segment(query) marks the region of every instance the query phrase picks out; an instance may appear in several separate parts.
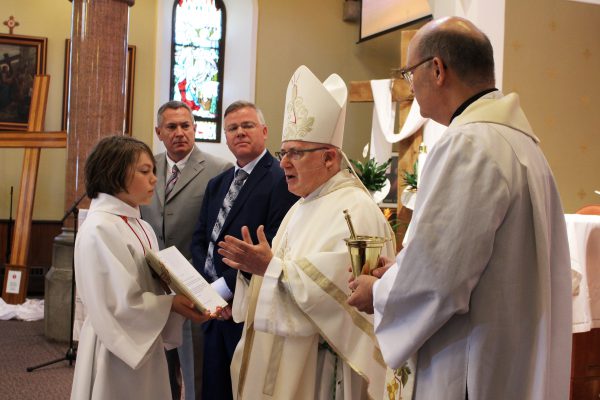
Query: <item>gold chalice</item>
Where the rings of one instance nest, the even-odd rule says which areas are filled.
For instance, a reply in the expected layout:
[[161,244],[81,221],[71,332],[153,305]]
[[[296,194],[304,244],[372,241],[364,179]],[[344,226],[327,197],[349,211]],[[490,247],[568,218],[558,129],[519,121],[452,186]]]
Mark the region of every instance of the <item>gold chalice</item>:
[[348,210],[344,210],[344,215],[350,231],[350,238],[344,239],[348,248],[351,260],[352,271],[355,278],[362,274],[370,275],[372,270],[376,267],[381,251],[386,241],[386,238],[375,236],[356,235]]
[[376,267],[382,249],[386,240],[385,238],[374,236],[360,236],[360,235],[354,238],[349,238],[345,239],[350,255],[353,275],[357,277],[362,274],[370,275],[372,270]]

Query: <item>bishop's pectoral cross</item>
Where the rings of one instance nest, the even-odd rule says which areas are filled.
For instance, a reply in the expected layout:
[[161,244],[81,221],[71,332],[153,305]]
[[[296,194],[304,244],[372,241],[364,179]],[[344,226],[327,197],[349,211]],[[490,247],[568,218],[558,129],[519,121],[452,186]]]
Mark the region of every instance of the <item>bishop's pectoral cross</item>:
[[2,293],[2,297],[8,304],[20,304],[24,302],[26,297],[29,271],[27,265],[31,231],[31,225],[40,154],[41,148],[66,148],[66,132],[42,132],[44,122],[50,76],[46,75],[36,75],[34,79],[32,99],[29,116],[27,132],[0,132],[0,148],[24,148],[23,165],[18,202],[15,221],[10,261],[5,267],[5,274]]
[[[419,146],[423,140],[423,130],[421,128],[414,134],[398,143],[398,185],[397,189],[398,197],[398,205],[396,218],[399,224],[396,230],[397,246],[398,250],[400,250],[402,242],[412,216],[412,210],[403,206],[400,200],[400,195],[406,186],[402,178],[403,171],[412,171],[419,152]],[[404,125],[414,97],[407,82],[401,79],[393,79],[390,90],[392,91],[392,101],[396,103],[398,119],[397,123],[400,127]],[[373,94],[371,88],[370,81],[350,81],[349,98],[349,102],[373,102]],[[403,31],[401,34],[401,60],[406,60],[406,56],[409,42],[417,31]]]

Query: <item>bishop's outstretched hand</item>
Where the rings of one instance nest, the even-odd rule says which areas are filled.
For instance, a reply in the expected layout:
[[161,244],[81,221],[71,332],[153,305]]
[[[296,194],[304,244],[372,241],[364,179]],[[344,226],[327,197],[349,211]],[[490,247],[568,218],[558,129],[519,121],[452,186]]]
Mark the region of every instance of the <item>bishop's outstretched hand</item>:
[[230,267],[246,272],[258,275],[263,276],[273,256],[272,252],[264,231],[264,226],[260,225],[257,230],[258,243],[254,245],[247,226],[242,227],[241,231],[243,240],[238,239],[229,235],[224,236],[224,240],[218,243],[219,248],[218,252],[223,258],[223,262]]

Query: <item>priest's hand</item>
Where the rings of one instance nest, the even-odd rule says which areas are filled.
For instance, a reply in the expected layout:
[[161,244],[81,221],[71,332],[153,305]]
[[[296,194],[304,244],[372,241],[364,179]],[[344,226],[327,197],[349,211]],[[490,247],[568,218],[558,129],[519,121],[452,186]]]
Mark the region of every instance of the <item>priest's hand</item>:
[[378,278],[381,278],[386,271],[394,264],[395,260],[382,256],[380,256],[377,263],[376,267],[371,272],[372,275]]
[[248,227],[244,226],[241,231],[243,240],[238,239],[229,235],[224,236],[224,240],[218,243],[219,247],[218,252],[223,257],[222,261],[227,265],[233,268],[256,275],[263,276],[273,256],[270,246],[264,232],[264,226],[260,225],[257,230],[258,244],[253,244]]
[[349,287],[352,292],[347,301],[348,304],[355,307],[360,311],[370,314],[374,314],[373,301],[373,285],[379,279],[369,275],[361,275],[355,278],[351,279],[350,278]]
[[178,294],[173,296],[173,300],[171,310],[180,314],[186,318],[198,323],[202,323],[214,317],[208,312],[202,313],[195,309],[193,302],[183,295]]

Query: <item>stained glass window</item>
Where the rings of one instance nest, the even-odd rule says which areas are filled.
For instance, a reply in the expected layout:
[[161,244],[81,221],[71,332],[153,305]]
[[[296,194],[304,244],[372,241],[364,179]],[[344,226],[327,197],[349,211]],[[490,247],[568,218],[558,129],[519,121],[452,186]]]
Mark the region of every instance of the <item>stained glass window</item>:
[[215,142],[220,142],[221,131],[220,122],[223,86],[223,76],[225,29],[226,14],[224,5],[222,0],[175,0],[173,14],[173,29],[170,96],[172,100],[180,100],[189,105],[197,124],[196,141]]

